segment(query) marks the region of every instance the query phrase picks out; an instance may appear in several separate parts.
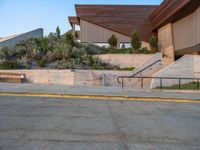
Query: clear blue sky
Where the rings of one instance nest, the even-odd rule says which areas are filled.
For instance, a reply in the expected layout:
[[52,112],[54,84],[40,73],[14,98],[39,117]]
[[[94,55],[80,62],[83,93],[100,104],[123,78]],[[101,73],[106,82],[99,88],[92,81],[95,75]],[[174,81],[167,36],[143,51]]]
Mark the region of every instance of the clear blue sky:
[[70,29],[70,26],[67,20],[67,17],[75,15],[74,4],[159,4],[163,1],[161,0],[0,0],[0,20],[1,18],[0,27],[0,37],[2,37],[14,34],[21,33],[32,30],[38,28],[43,28],[44,30],[45,35],[51,32],[55,31],[55,29],[58,25],[60,27],[62,34]]

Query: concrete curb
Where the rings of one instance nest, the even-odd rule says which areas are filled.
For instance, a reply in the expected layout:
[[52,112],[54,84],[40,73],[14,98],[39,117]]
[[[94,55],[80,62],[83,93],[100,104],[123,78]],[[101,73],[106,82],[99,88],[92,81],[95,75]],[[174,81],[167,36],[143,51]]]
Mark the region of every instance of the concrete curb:
[[34,93],[16,92],[0,92],[0,96],[17,96],[34,97],[41,97],[58,98],[68,98],[77,99],[75,98],[84,99],[89,99],[106,100],[124,101],[144,101],[149,102],[147,101],[163,102],[167,102],[184,103],[200,103],[200,99],[195,100],[193,99],[186,99],[174,98],[170,98],[152,97],[138,97],[124,96],[120,96],[102,95],[91,95],[67,94],[63,94],[45,93]]

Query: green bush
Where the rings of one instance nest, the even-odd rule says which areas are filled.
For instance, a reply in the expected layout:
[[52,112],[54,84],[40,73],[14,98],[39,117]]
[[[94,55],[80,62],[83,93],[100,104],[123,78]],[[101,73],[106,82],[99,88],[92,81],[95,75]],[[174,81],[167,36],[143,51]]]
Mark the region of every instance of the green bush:
[[42,57],[44,58],[40,58],[36,60],[37,65],[42,68],[43,67],[45,67],[48,61],[46,57]]
[[74,69],[75,67],[75,61],[77,60],[73,59],[69,59],[71,60],[66,60],[68,61],[64,60],[58,61],[58,62],[56,66],[57,69]]
[[18,63],[15,61],[4,61],[0,63],[0,69],[18,69],[20,67]]
[[13,48],[4,47],[0,47],[0,59],[3,60],[8,60],[14,57],[15,57],[16,53],[15,49]]
[[73,38],[72,32],[67,32],[66,35],[65,40],[66,44],[67,44],[72,47],[74,46],[74,36]]
[[141,48],[139,51],[140,54],[148,54],[149,52],[150,51],[146,48]]
[[112,49],[116,48],[117,47],[118,39],[117,38],[113,33],[110,38],[108,40],[109,45],[113,48]]
[[139,37],[138,33],[135,31],[133,31],[131,35],[131,43],[132,47],[135,52],[138,52],[141,47],[141,43],[142,44]]
[[149,43],[150,45],[151,51],[156,52],[158,51],[158,40],[156,36],[152,35],[149,39]]
[[125,71],[132,71],[136,68],[132,67],[124,67],[126,68],[121,68],[118,70]]

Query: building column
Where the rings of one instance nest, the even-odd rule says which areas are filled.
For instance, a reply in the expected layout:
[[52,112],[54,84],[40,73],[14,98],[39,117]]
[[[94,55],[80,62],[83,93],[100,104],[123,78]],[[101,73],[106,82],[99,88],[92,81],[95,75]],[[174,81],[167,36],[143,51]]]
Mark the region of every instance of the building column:
[[175,58],[174,53],[175,51],[174,46],[173,31],[173,27],[171,23],[168,24],[163,27],[159,29],[158,30],[158,41],[159,49],[162,53],[162,62],[164,66],[166,66],[174,62]]

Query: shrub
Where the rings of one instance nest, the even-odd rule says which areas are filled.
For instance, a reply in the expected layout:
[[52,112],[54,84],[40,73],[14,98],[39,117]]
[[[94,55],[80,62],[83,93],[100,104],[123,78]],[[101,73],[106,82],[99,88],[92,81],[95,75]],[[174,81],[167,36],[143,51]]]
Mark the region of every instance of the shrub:
[[148,49],[146,48],[140,48],[139,53],[142,54],[149,54],[150,53]]
[[91,63],[91,65],[92,69],[101,70],[118,70],[119,68],[119,66],[109,64],[109,63],[102,62],[99,58],[92,58]]
[[73,32],[67,32],[66,35],[65,40],[66,44],[72,47],[74,46],[74,39],[72,33]]
[[154,35],[152,35],[149,40],[150,47],[153,52],[157,52],[158,50],[158,41],[156,36]]
[[49,38],[44,37],[39,39],[38,40],[37,48],[38,47],[37,49],[40,51],[38,52],[45,53],[48,51],[49,47],[48,42],[49,44],[48,39]]
[[131,37],[131,45],[133,49],[136,53],[138,53],[140,48],[141,48],[141,43],[138,33],[135,31],[133,31]]
[[45,57],[43,58],[37,59],[36,62],[39,67],[45,67],[47,63],[47,59]]
[[74,69],[75,67],[75,59],[71,59],[69,60],[65,61],[67,60],[62,60],[57,63],[56,68],[59,69]]
[[0,59],[4,60],[8,60],[14,57],[16,53],[15,50],[16,49],[5,47],[0,47]]
[[108,40],[109,45],[113,48],[112,49],[116,48],[117,46],[118,41],[114,34],[112,34],[110,38]]
[[15,61],[4,61],[0,63],[0,69],[19,69],[19,64]]
[[96,55],[101,53],[104,49],[104,48],[98,46],[93,44],[87,44],[85,47],[86,50],[89,55]]
[[85,48],[79,48],[73,47],[71,54],[72,59],[73,58],[77,58],[86,57],[87,56],[87,52]]

